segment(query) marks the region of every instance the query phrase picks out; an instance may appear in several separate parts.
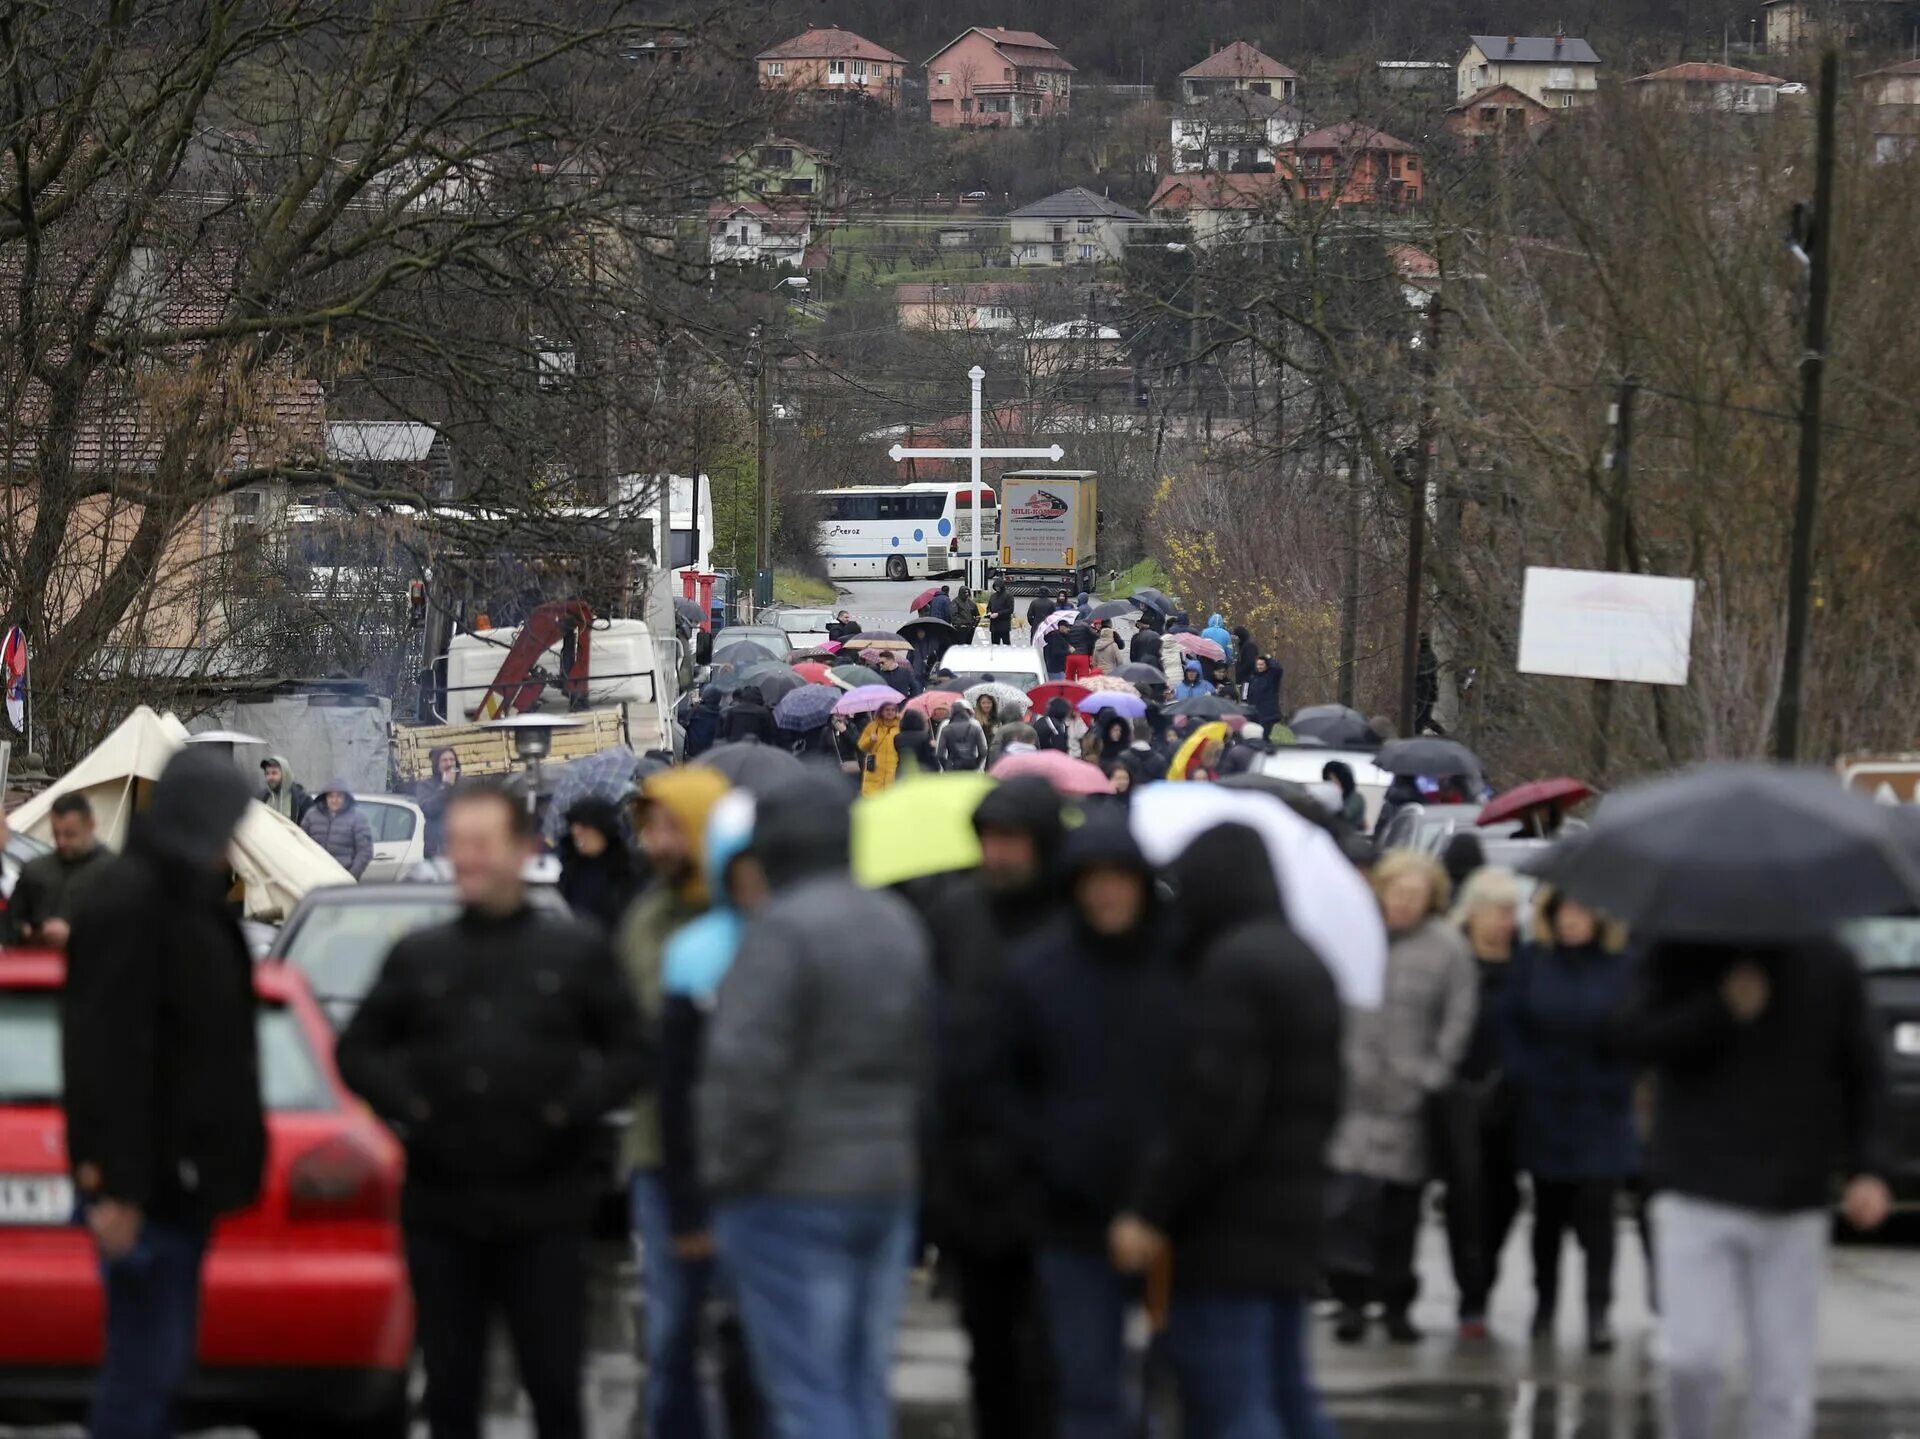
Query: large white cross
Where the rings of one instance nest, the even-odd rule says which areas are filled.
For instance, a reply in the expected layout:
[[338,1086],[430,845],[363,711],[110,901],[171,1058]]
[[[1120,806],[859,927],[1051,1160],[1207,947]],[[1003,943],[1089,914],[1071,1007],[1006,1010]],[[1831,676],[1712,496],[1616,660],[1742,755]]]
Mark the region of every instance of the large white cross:
[[972,558],[967,570],[967,581],[970,587],[979,588],[985,581],[981,550],[983,527],[981,522],[982,460],[986,458],[1039,458],[1058,463],[1065,453],[1058,443],[1046,448],[982,448],[982,388],[986,371],[977,365],[968,370],[971,387],[971,445],[964,448],[925,448],[894,445],[888,453],[896,463],[906,459],[967,459],[971,461],[972,497]]

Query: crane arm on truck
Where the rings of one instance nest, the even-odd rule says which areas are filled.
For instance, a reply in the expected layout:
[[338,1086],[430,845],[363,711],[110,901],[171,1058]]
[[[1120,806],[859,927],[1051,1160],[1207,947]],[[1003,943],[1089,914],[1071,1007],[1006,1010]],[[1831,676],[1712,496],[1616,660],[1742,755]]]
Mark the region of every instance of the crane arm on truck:
[[591,607],[582,600],[545,603],[534,609],[520,629],[497,674],[480,700],[475,718],[490,721],[511,712],[526,712],[537,705],[546,686],[557,679],[540,667],[541,657],[557,643],[561,651],[561,674],[557,677],[571,709],[583,709],[588,703],[590,643],[593,618]]

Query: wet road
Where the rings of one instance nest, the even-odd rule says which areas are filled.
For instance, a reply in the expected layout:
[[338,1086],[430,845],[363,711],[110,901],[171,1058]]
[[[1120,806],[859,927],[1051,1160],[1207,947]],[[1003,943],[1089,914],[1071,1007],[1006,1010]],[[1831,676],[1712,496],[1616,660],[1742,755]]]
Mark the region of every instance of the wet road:
[[[1561,1290],[1567,1303],[1557,1344],[1537,1347],[1524,1341],[1532,1305],[1524,1227],[1511,1246],[1494,1307],[1495,1343],[1464,1349],[1451,1336],[1453,1293],[1438,1229],[1430,1227],[1423,1239],[1421,1268],[1426,1291],[1415,1316],[1429,1335],[1420,1345],[1397,1349],[1376,1338],[1352,1350],[1332,1344],[1322,1324],[1316,1335],[1316,1370],[1341,1435],[1354,1439],[1409,1435],[1453,1439],[1642,1439],[1655,1433],[1650,1392],[1658,1374],[1650,1353],[1652,1331],[1638,1242],[1623,1228],[1618,1272],[1620,1351],[1604,1360],[1586,1357],[1577,1330],[1578,1254],[1568,1252]],[[1836,1249],[1825,1295],[1819,1435],[1828,1439],[1920,1439],[1920,1367],[1913,1363],[1915,1337],[1920,1335],[1920,1245],[1910,1228],[1897,1244]],[[970,1439],[964,1408],[966,1347],[945,1306],[916,1293],[901,1337],[894,1379],[902,1439]],[[596,1274],[589,1387],[592,1439],[627,1439],[642,1376],[635,1352],[630,1266],[623,1254],[609,1248]],[[487,1439],[534,1439],[504,1358],[496,1364]],[[0,1430],[9,1439],[78,1436],[78,1429]],[[223,1431],[204,1439],[245,1439],[245,1431]]]

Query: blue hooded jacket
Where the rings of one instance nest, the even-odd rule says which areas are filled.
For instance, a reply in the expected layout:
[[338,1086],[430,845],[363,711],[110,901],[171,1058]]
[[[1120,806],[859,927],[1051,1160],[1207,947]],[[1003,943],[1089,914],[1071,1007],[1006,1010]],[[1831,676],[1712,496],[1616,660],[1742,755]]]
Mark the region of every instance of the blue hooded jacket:
[[707,1228],[707,1204],[700,1186],[694,1103],[707,1020],[721,982],[733,963],[747,921],[732,904],[726,885],[727,868],[746,850],[753,837],[755,811],[751,796],[736,790],[721,799],[707,822],[705,863],[711,905],[708,911],[673,934],[663,953],[659,1104],[662,1142],[662,1180],[666,1190],[671,1228],[676,1236],[698,1234]]
[[1202,631],[1202,636],[1219,645],[1229,664],[1235,660],[1234,637],[1224,625],[1223,616],[1217,612],[1209,616],[1208,626]]

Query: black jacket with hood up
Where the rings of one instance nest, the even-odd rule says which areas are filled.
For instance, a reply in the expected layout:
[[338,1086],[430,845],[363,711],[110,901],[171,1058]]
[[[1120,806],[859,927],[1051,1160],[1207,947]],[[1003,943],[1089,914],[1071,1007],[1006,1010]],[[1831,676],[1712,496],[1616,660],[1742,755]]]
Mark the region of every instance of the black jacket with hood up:
[[250,952],[224,900],[228,882],[220,858],[249,801],[248,787],[230,761],[204,750],[187,749],[170,761],[119,859],[112,862],[72,921],[63,1006],[63,1063],[68,1155],[74,1171],[97,1169],[99,1195],[141,1206],[150,1216],[200,1223],[246,1207],[258,1195],[266,1151],[256,1036],[256,1001]]
[[1141,1216],[1168,1234],[1173,1245],[1175,1284],[1184,1290],[1311,1294],[1318,1276],[1328,1146],[1342,1106],[1341,1005],[1334,981],[1319,957],[1287,925],[1266,848],[1256,832],[1225,824],[1198,836],[1170,869],[1184,919],[1183,948],[1192,965],[1188,1017],[1166,1130],[1141,1171],[1135,1206]]
[[1040,864],[1033,883],[1014,889],[994,888],[976,873],[932,888],[925,912],[934,944],[938,1032],[935,1090],[928,1117],[925,1206],[935,1242],[977,1253],[999,1253],[1031,1240],[1037,1221],[1034,1190],[982,1094],[992,1076],[1000,1006],[1005,1001],[1009,954],[1062,913],[1057,874],[1064,829],[1059,798],[1047,781],[1032,777],[1009,780],[987,793],[974,813],[975,830],[989,828],[1031,835]]
[[749,685],[738,691],[720,723],[721,742],[731,743],[751,738],[772,745],[778,743],[778,731],[771,708],[766,703],[759,687]]
[[[996,1127],[1039,1194],[1041,1238],[1079,1248],[1103,1250],[1109,1223],[1128,1206],[1145,1153],[1162,1131],[1169,1086],[1179,1052],[1186,985],[1173,960],[1167,917],[1150,897],[1146,915],[1133,934],[1112,938],[1095,934],[1072,906],[1014,952],[989,1090]],[[1063,846],[1061,892],[1070,895],[1074,880],[1083,869],[1106,863],[1135,869],[1152,883],[1152,874],[1117,807],[1091,815]]]

